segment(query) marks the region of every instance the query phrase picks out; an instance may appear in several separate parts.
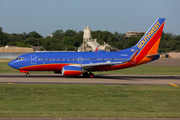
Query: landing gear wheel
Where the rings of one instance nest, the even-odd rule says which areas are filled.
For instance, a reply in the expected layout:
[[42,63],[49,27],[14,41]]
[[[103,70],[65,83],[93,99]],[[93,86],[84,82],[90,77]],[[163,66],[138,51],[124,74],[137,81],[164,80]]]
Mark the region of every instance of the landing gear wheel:
[[86,71],[84,74],[83,72],[83,77],[88,78],[89,76],[89,75]]
[[26,77],[30,77],[30,74],[28,73],[27,72]]
[[94,78],[94,74],[92,73],[90,73],[89,76],[90,78]]

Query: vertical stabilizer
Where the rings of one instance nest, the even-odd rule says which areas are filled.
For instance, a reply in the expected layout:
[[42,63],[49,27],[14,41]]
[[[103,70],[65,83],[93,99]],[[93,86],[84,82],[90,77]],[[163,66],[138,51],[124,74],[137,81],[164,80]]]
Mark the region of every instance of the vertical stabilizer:
[[147,55],[148,54],[153,54],[157,53],[161,36],[163,29],[165,21],[165,18],[158,18],[154,23],[145,34],[141,39],[135,46],[139,49],[140,53],[142,51],[146,52],[148,51]]

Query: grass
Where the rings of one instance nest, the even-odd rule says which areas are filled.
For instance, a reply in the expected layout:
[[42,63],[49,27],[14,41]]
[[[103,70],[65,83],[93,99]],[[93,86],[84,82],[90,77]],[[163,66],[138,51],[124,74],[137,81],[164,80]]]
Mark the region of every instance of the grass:
[[100,73],[100,72],[94,74],[123,74],[128,75],[126,74],[131,74],[136,75],[134,74],[141,75],[180,75],[180,67],[178,66],[163,66],[147,65],[142,65],[138,66],[125,69],[110,71]]
[[[146,65],[140,65],[140,66],[128,68],[127,69],[117,70],[104,72],[100,73],[102,72],[94,72],[94,74],[131,74],[148,75],[180,75],[180,67],[178,66],[162,66]],[[6,62],[0,62],[0,68],[1,66],[0,73],[20,73],[19,70],[17,70],[8,66],[8,61],[4,61]],[[42,73],[47,74],[52,73],[54,72],[44,71],[46,72],[41,71],[39,72],[35,71],[37,72],[32,71],[32,72],[29,73],[38,73],[36,74]]]
[[171,86],[121,86],[99,85],[31,85],[9,84],[0,84],[0,117],[60,117],[97,117],[114,118],[118,117],[125,118],[180,118],[180,88]]
[[[115,117],[124,118],[180,118],[180,87],[166,86],[127,86],[93,85],[30,85],[22,84],[24,85],[16,84],[0,84],[0,117],[60,117],[92,117],[117,118]],[[134,74],[157,75],[180,75],[180,67],[176,66],[158,66],[142,65],[140,66],[134,67],[126,69],[104,72],[100,73],[94,72],[96,74]],[[19,71],[8,66],[9,61],[5,60],[0,62],[0,73],[20,73]],[[48,72],[29,72],[32,73],[50,73]]]

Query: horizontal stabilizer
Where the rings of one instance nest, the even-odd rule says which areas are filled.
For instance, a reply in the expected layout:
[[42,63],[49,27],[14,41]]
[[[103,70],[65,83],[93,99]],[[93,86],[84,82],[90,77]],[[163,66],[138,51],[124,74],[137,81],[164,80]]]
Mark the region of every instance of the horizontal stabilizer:
[[160,53],[148,55],[145,56],[147,57],[153,57],[158,56],[164,54],[170,53],[171,52],[168,52],[164,53]]

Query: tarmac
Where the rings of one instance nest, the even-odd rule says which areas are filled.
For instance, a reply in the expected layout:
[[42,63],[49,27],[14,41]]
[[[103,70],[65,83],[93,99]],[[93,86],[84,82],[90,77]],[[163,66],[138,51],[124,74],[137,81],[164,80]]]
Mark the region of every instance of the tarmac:
[[1,72],[0,77],[0,83],[13,84],[95,84],[114,85],[154,85],[167,86],[171,84],[180,85],[180,75],[96,75],[95,78],[84,78],[81,76],[66,77],[59,74],[31,74],[31,77],[26,77],[25,74],[2,74]]

